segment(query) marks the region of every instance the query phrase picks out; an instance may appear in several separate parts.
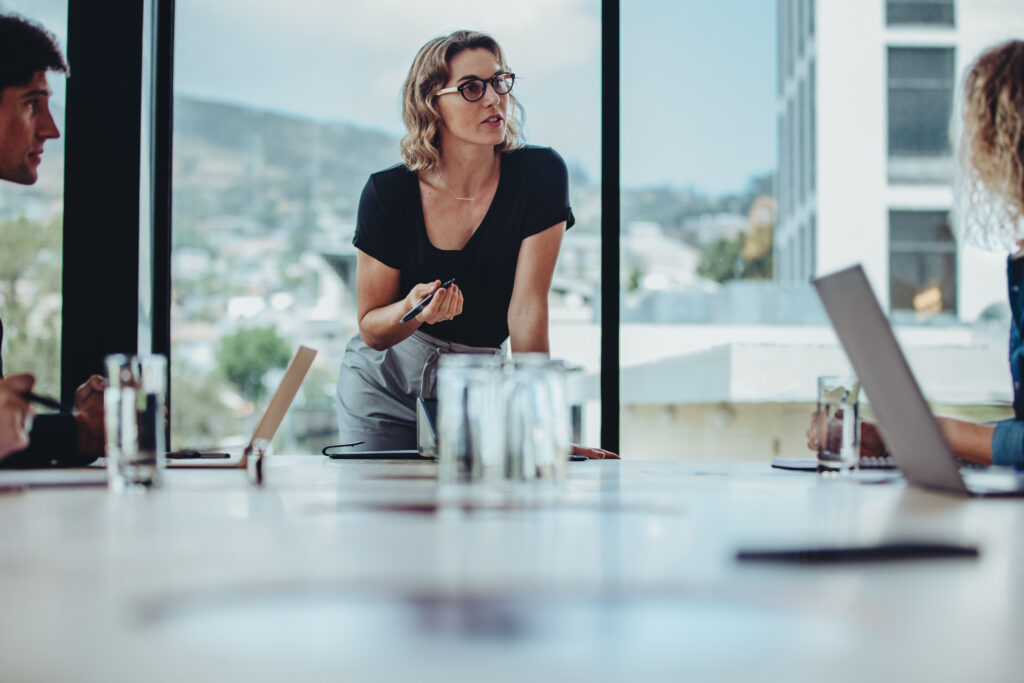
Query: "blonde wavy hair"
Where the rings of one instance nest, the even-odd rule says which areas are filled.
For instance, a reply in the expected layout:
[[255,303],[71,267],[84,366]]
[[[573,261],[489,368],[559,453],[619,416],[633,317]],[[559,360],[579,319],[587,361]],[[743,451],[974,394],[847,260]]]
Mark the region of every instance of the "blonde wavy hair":
[[1014,40],[990,48],[980,55],[967,71],[963,84],[962,120],[963,126],[958,153],[957,195],[954,223],[964,241],[989,249],[1017,251],[1017,241],[1024,239],[1024,41]]
[[[407,131],[399,144],[402,160],[408,168],[414,171],[430,170],[440,162],[440,127],[443,120],[435,107],[435,92],[443,87],[450,77],[448,65],[452,59],[465,50],[479,48],[486,49],[492,53],[502,70],[509,70],[503,51],[494,38],[482,32],[461,30],[431,40],[420,49],[413,62],[403,87],[402,104],[402,115]],[[525,111],[513,94],[509,93],[510,107],[505,129],[505,140],[494,147],[498,151],[511,151],[524,145],[523,126]]]

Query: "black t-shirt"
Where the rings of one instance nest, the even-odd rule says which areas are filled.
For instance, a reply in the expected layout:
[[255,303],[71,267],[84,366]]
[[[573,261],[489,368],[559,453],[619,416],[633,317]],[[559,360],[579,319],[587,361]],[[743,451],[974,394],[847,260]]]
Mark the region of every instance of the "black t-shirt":
[[570,227],[576,222],[569,207],[567,170],[564,162],[554,149],[528,146],[502,155],[499,182],[489,209],[474,234],[461,250],[440,250],[430,243],[426,230],[417,174],[401,164],[371,175],[362,192],[353,244],[364,253],[401,272],[400,291],[404,296],[415,284],[454,278],[464,297],[463,313],[452,320],[420,327],[424,331],[441,339],[473,346],[498,347],[508,336],[507,314],[513,288],[516,267],[521,241],[565,220]]

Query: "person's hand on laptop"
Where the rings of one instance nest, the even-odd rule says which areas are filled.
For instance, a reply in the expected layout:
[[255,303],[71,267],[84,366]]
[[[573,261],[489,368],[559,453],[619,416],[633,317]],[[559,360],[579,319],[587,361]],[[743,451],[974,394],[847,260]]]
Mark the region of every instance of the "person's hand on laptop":
[[[843,412],[840,410],[826,420],[824,413],[812,412],[810,425],[806,433],[808,449],[816,451],[820,448],[833,451],[838,450],[842,435],[842,422]],[[867,457],[878,458],[887,455],[887,448],[875,423],[861,418],[860,457]]]

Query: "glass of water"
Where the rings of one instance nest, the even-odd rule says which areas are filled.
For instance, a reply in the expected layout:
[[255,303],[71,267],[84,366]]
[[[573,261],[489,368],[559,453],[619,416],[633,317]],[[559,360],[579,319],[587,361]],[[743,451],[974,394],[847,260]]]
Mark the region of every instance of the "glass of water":
[[518,353],[512,355],[505,381],[506,441],[504,477],[512,481],[529,481],[533,480],[556,481],[564,480],[571,446],[571,422],[564,366],[557,361],[552,361],[546,354]]
[[166,393],[166,358],[158,354],[145,354],[137,355],[113,354],[105,358],[108,380],[108,386],[104,393],[104,413],[108,478],[109,485],[116,491],[137,487],[149,487],[159,485],[166,451],[164,422]]
[[859,381],[853,373],[818,376],[817,414],[815,423],[817,427],[818,463],[818,473],[848,473],[858,464],[860,447],[859,397],[860,390]]
[[443,484],[463,484],[480,482],[498,478],[505,440],[505,430],[502,389],[503,365],[500,356],[488,354],[467,354],[451,353],[441,357],[438,373],[438,443],[439,481]]

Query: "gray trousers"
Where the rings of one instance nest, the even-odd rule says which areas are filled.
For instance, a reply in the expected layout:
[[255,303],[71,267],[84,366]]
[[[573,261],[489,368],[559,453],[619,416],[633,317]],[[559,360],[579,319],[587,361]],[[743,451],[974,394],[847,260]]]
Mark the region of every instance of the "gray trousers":
[[358,334],[351,339],[346,348],[338,378],[337,393],[337,408],[339,435],[342,442],[365,441],[353,451],[413,449],[417,448],[416,427],[416,399],[422,395],[426,398],[436,398],[436,369],[440,356],[445,353],[500,353],[500,349],[470,346],[441,340],[418,331],[405,340],[383,351],[377,351],[366,345]]

